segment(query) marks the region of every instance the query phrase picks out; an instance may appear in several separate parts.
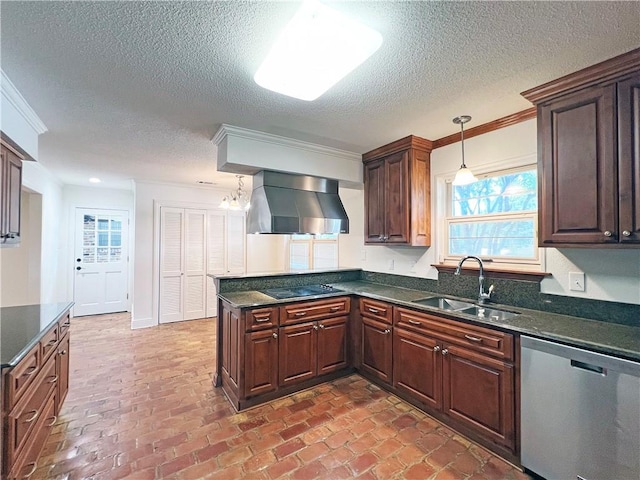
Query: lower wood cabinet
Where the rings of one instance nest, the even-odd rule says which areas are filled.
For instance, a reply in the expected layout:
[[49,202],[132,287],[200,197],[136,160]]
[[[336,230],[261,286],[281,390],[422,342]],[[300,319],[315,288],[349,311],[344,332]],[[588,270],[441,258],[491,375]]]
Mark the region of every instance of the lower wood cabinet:
[[515,362],[513,338],[510,334],[400,307],[394,307],[393,387],[409,398],[418,402],[429,412],[433,412],[440,418],[489,445],[496,446],[499,452],[513,459],[517,453]]
[[320,382],[329,375],[349,368],[350,364],[348,345],[348,322],[350,310],[350,297],[335,297],[321,300],[298,302],[283,305],[246,309],[235,308],[226,302],[220,300],[218,334],[220,339],[218,357],[220,367],[214,382],[221,385],[236,409],[240,410]]
[[363,316],[362,319],[362,359],[361,368],[368,373],[387,383],[391,383],[392,377],[392,345],[391,326]]
[[48,436],[56,421],[69,387],[69,316],[67,312],[61,319],[44,332],[36,345],[32,347],[17,365],[3,372],[2,431],[2,467],[1,478],[8,479],[29,478],[38,467],[38,458]]

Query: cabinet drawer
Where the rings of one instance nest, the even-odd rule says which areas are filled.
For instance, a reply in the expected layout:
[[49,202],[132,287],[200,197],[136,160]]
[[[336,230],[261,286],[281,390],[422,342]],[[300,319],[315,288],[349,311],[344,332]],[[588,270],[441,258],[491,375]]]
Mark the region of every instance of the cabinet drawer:
[[397,326],[420,332],[427,332],[447,342],[485,353],[489,355],[507,360],[514,360],[513,336],[507,333],[436,316],[401,308],[395,308],[395,322]]
[[303,302],[286,305],[282,307],[280,315],[281,325],[286,325],[306,321],[342,315],[348,315],[350,311],[350,297],[338,297],[308,302]]
[[59,327],[57,323],[48,331],[40,341],[42,357],[42,361],[45,362],[49,356],[56,348],[59,338]]
[[250,310],[246,312],[245,321],[245,331],[251,331],[277,327],[278,325],[278,315],[279,311],[277,307],[273,307],[269,308],[263,308]]
[[44,367],[33,386],[13,409],[8,416],[8,436],[7,440],[9,464],[15,461],[17,455],[26,443],[35,427],[40,421],[45,409],[47,399],[56,388],[57,384],[57,378],[55,368],[55,360],[53,357]]
[[38,343],[27,354],[7,375],[8,389],[8,408],[11,409],[13,407],[36,377],[40,368],[41,358],[40,344]]
[[54,413],[55,399],[55,393],[48,397],[43,406],[42,412],[34,429],[24,450],[18,457],[10,471],[8,478],[11,480],[28,478],[34,473],[38,466],[37,461],[52,428],[56,420]]
[[70,326],[70,315],[68,312],[59,322],[59,338],[60,338],[64,337],[65,333],[69,330]]
[[392,306],[386,303],[369,299],[361,298],[360,301],[360,310],[362,315],[390,324],[392,323]]

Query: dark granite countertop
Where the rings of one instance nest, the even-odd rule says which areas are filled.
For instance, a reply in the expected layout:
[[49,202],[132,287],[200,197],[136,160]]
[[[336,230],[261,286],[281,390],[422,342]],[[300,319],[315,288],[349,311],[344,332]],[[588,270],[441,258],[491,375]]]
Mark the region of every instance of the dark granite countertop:
[[2,368],[15,366],[42,337],[47,330],[65,314],[73,306],[73,302],[41,304],[0,308],[0,359]]
[[495,307],[521,313],[517,316],[506,320],[483,319],[458,312],[444,312],[436,308],[416,304],[411,302],[421,298],[440,295],[435,293],[385,285],[364,281],[330,283],[345,292],[325,295],[277,300],[257,291],[240,291],[223,293],[219,296],[238,308],[289,303],[293,301],[309,300],[349,294],[353,294],[389,302],[428,312],[433,312],[470,323],[499,329],[504,331],[536,337],[640,362],[640,327],[628,326],[510,306],[490,303],[487,308]]

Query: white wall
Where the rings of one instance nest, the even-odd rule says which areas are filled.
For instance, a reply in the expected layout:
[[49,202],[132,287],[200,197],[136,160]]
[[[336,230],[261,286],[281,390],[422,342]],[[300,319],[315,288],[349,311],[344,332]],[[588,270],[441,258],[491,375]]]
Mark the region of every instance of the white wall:
[[11,306],[36,304],[40,302],[41,262],[40,254],[41,244],[42,210],[42,197],[38,194],[23,190],[21,201],[21,243],[15,247],[0,249],[0,306],[5,307]]
[[262,235],[250,234],[246,236],[247,244],[246,269],[246,273],[260,273],[267,272],[271,273],[278,272],[285,272],[288,267],[288,244],[286,235]]
[[[439,234],[442,230],[443,198],[438,197],[438,185],[442,184],[444,176],[453,175],[460,165],[461,157],[460,142],[434,150],[431,155],[432,197],[432,242],[430,248],[406,247],[364,246],[363,191],[342,188],[340,193],[350,220],[350,235],[340,235],[340,265],[361,268],[372,271],[437,279],[437,270],[430,265],[439,262],[437,254]],[[636,304],[640,304],[640,249],[617,250],[605,249],[562,249],[546,248],[546,271],[553,275],[542,282],[541,291],[545,293]],[[536,162],[537,142],[535,119],[465,140],[465,163],[475,172],[480,173],[501,168],[521,166]],[[586,292],[569,291],[568,272],[580,271],[585,273]]]
[[[131,190],[109,189],[95,186],[89,187],[70,185],[65,185],[63,189],[63,200],[65,216],[66,233],[68,241],[61,260],[66,273],[69,297],[73,298],[75,264],[74,257],[75,228],[76,208],[90,208],[127,211],[130,222],[129,231],[128,247],[130,258],[133,244],[135,221],[133,217],[134,205],[134,196]],[[131,261],[128,268],[128,281],[130,286],[133,278],[133,267]]]
[[72,300],[67,288],[67,281],[61,260],[64,254],[67,243],[65,212],[63,207],[62,192],[62,185],[55,176],[41,164],[36,162],[23,162],[23,186],[33,192],[41,195],[41,208],[42,212],[41,231],[41,248],[39,253],[41,266],[40,279],[40,296],[39,303],[63,302]]

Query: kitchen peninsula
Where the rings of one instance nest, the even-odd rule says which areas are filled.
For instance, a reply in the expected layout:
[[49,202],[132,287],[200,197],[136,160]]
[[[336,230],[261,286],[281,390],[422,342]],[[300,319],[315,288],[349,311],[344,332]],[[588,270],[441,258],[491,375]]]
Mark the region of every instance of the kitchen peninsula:
[[[519,462],[520,334],[640,362],[640,328],[509,305],[487,305],[516,315],[501,318],[445,309],[415,302],[421,299],[442,295],[437,282],[400,276],[372,274],[354,268],[334,271],[216,278],[219,294],[218,359],[214,382],[224,390],[236,409],[240,410],[355,371],[420,408],[511,461]],[[335,290],[310,296],[276,299],[264,292],[269,288],[330,284]],[[465,300],[447,295],[449,299]],[[421,282],[430,289],[420,287]]]

